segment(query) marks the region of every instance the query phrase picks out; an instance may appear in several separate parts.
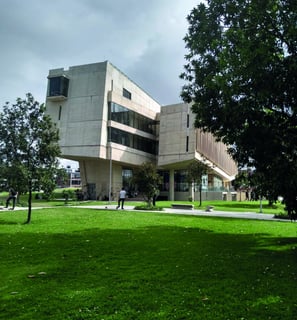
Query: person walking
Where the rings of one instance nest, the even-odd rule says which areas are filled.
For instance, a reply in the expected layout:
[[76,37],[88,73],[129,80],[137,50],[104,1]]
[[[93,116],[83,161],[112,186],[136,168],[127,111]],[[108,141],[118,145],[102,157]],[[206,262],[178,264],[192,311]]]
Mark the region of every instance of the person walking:
[[121,205],[121,209],[124,209],[124,204],[126,196],[126,192],[123,186],[119,194],[119,196],[118,205],[116,209],[119,209]]
[[11,210],[14,210],[15,208],[16,201],[17,195],[18,194],[11,186],[9,189],[9,195],[6,201],[6,207],[4,208],[8,208],[10,202],[12,199],[12,206]]

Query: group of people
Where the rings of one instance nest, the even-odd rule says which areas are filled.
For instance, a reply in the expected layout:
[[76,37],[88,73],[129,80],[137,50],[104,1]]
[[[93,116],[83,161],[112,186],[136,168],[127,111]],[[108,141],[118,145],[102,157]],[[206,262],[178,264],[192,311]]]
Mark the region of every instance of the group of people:
[[[14,210],[15,208],[18,192],[16,191],[11,187],[10,189],[9,187],[9,195],[6,201],[6,205],[5,208],[8,208],[9,205],[11,200],[12,200],[12,206],[11,210]],[[119,193],[118,206],[115,208],[118,209],[121,207],[121,209],[124,209],[124,205],[127,194],[125,188],[123,187]],[[153,201],[154,203],[155,206],[155,202],[156,198],[155,195]]]

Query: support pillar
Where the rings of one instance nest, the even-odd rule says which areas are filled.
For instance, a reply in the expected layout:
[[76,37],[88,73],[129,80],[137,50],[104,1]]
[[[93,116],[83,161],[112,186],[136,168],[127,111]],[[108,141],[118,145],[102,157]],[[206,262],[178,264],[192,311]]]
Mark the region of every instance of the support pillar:
[[174,201],[174,169],[171,169],[170,171],[169,186],[169,199],[170,201]]
[[195,186],[193,182],[190,184],[189,193],[189,197],[192,198],[193,203],[195,200],[195,190],[194,188]]

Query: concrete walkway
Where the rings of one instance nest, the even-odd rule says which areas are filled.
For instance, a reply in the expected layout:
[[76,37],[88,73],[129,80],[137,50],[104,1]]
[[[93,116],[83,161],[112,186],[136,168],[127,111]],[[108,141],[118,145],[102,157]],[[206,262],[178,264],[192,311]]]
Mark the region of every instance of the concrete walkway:
[[[194,209],[195,210],[165,208],[161,211],[151,211],[155,213],[188,215],[199,216],[221,217],[236,218],[246,219],[265,220],[275,221],[288,222],[292,221],[285,219],[274,218],[274,214],[269,214],[249,212],[231,212],[219,211],[213,210],[215,211],[208,212],[204,210],[200,210]],[[79,207],[95,209],[101,209],[116,210],[116,204],[108,204],[107,205],[91,206],[79,206]],[[125,205],[124,210],[118,209],[118,211],[125,211],[134,210],[134,208],[134,206]],[[142,210],[135,210],[141,212],[151,212]]]
[[[287,222],[292,222],[288,219],[284,219],[274,218],[274,214],[268,214],[249,212],[231,212],[219,211],[215,210],[208,212],[204,210],[200,210],[194,209],[195,210],[183,209],[179,209],[165,208],[161,211],[150,211],[154,213],[167,214],[171,214],[190,215],[195,216],[218,217],[239,218],[244,219],[265,220]],[[96,205],[70,206],[77,208],[87,208],[97,210],[116,210],[116,204],[109,204],[105,205]],[[125,211],[134,210],[134,209],[134,206],[125,205],[124,210],[118,209],[118,211]],[[26,207],[17,207],[16,205],[14,211],[27,210],[29,209]],[[11,210],[4,207],[0,207],[0,212],[2,211],[14,212]],[[41,209],[41,207],[32,207],[32,210]],[[142,210],[135,210],[139,212],[151,212]]]

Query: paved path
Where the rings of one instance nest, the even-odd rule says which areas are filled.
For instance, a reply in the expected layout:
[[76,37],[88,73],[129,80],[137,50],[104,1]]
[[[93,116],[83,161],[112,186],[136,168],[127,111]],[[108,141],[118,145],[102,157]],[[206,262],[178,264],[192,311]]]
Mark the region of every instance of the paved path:
[[[213,210],[215,211],[208,212],[204,210],[200,210],[194,209],[195,210],[180,209],[176,209],[166,208],[162,211],[151,211],[157,213],[161,213],[187,215],[201,216],[222,217],[236,218],[247,219],[266,220],[288,222],[291,220],[274,218],[274,214],[268,214],[248,212],[231,212],[219,211]],[[97,209],[103,209],[116,210],[116,205],[108,204],[109,205],[89,206],[80,206],[78,207]],[[125,205],[125,210],[134,210],[134,206]],[[134,211],[149,212],[147,211],[136,210]],[[117,210],[122,211],[121,208]]]
[[[177,214],[184,215],[203,216],[218,217],[239,218],[244,219],[265,220],[287,222],[292,222],[288,219],[284,219],[274,218],[274,214],[268,214],[249,212],[231,212],[219,211],[215,210],[210,212],[204,210],[200,210],[194,209],[195,210],[179,209],[166,208],[162,211],[151,211],[153,212],[162,214]],[[91,206],[86,205],[82,206],[73,206],[71,207],[84,208],[95,209],[100,210],[105,209],[112,210],[116,210],[116,204],[109,204],[105,205],[95,205]],[[24,207],[15,207],[15,211],[28,210],[28,208]],[[125,205],[125,210],[134,210],[134,207],[134,206]],[[5,211],[14,212],[10,210],[0,206],[0,212]],[[41,209],[41,207],[32,207],[32,210],[37,209]],[[141,212],[148,212],[150,211],[135,210]],[[118,211],[122,211],[120,208]]]

